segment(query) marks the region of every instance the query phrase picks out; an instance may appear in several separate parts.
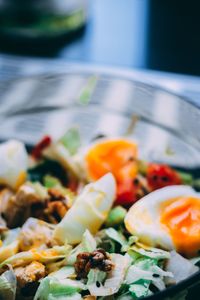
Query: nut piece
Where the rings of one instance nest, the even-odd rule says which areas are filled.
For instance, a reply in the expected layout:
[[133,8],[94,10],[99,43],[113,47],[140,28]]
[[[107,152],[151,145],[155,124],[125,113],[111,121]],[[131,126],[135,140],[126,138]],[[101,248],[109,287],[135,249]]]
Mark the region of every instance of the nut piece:
[[75,266],[75,270],[78,278],[86,278],[90,270],[96,268],[100,270],[105,272],[109,272],[113,269],[114,265],[110,259],[110,258],[106,252],[102,249],[97,249],[91,253],[87,252],[83,252],[79,254],[78,253],[77,259],[74,266]]

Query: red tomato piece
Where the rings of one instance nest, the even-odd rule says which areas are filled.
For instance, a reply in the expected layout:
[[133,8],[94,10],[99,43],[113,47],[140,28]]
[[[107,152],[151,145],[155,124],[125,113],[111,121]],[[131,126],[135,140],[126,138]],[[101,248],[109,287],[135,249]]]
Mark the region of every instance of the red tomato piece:
[[40,142],[34,147],[31,153],[31,156],[35,158],[36,160],[41,158],[42,154],[42,151],[46,148],[51,144],[51,140],[52,141],[50,136],[44,136]]
[[136,195],[135,190],[132,179],[128,179],[130,180],[126,180],[121,183],[118,184],[117,191],[117,197],[115,203],[115,205],[121,205],[126,207],[131,205],[132,204],[136,201]]
[[149,164],[147,171],[147,180],[150,187],[154,190],[167,186],[173,185],[177,185],[181,184],[181,179],[178,173],[170,167],[166,165],[157,164],[151,163],[153,164]]

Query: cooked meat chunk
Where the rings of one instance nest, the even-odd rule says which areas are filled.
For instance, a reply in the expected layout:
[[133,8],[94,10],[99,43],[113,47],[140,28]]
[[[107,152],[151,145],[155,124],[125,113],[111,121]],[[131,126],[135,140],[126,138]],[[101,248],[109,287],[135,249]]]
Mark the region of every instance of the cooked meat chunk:
[[19,237],[19,247],[20,251],[27,251],[31,249],[32,248],[46,247],[47,248],[52,247],[57,244],[56,243],[53,239],[52,235],[53,235],[54,226],[45,222],[44,221],[33,218],[29,218],[25,223],[22,228]]
[[63,200],[63,201],[65,200],[65,196],[61,193],[62,192],[55,188],[49,188],[48,191],[49,197],[50,195],[50,200],[52,201]]
[[10,200],[11,196],[15,195],[14,194],[10,189],[6,188],[5,188],[1,190],[0,193],[0,212],[1,214],[5,212],[7,208],[9,200]]
[[[8,189],[3,189],[0,195],[0,214],[5,220],[7,224],[8,228],[14,228],[23,225],[28,218],[33,217],[55,224],[61,221],[64,216],[70,207],[70,205],[67,196],[63,195],[58,189],[51,189],[47,190],[39,184],[33,184],[28,182],[21,186],[15,195]],[[1,229],[1,221],[0,223],[0,231]]]
[[78,278],[86,278],[91,268],[92,269],[97,268],[102,271],[106,272],[110,272],[113,269],[114,265],[110,259],[110,258],[106,252],[102,249],[97,249],[91,253],[89,252],[83,252],[79,254],[78,253],[77,259],[75,263],[75,269]]
[[65,215],[69,208],[65,202],[63,201],[55,201],[51,202],[48,202],[47,204],[47,208],[45,208],[44,213],[45,218],[46,216],[47,221],[52,222],[50,223],[56,224],[61,221],[61,220]]
[[18,285],[19,288],[23,288],[28,284],[33,283],[38,281],[45,276],[45,269],[44,265],[38,262],[34,261],[32,263],[25,267],[19,267],[14,269],[14,272],[16,276]]
[[37,205],[42,206],[45,204],[47,193],[45,189],[38,191],[38,187],[28,182],[27,182],[19,188],[15,196],[14,194],[6,189],[2,191],[0,199],[0,203],[2,203],[0,210],[2,214],[2,215],[5,219],[9,228],[14,228],[22,225],[26,220],[26,219],[32,215],[32,208]]

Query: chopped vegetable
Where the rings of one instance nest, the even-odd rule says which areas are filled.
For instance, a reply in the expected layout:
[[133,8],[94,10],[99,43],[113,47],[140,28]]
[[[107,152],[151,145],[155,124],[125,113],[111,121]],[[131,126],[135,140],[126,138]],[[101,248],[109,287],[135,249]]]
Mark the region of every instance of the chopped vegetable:
[[79,132],[77,128],[70,128],[65,134],[59,141],[66,147],[71,155],[72,155],[76,154],[80,146],[81,146],[81,142]]
[[34,167],[30,168],[28,171],[28,180],[35,182],[39,181],[39,182],[43,183],[43,181],[46,175],[50,175],[55,177],[59,179],[64,185],[67,184],[68,179],[67,178],[67,174],[63,167],[57,161],[49,159],[45,159],[45,160]]
[[115,207],[110,211],[106,221],[105,224],[108,227],[122,225],[126,214],[127,213],[126,209],[121,206],[117,206]]
[[42,153],[44,149],[48,147],[51,143],[52,142],[50,136],[44,136],[40,142],[35,146],[31,152],[32,157],[33,157],[37,160],[38,160],[42,157]]
[[153,190],[161,188],[166,186],[173,185],[177,185],[182,183],[180,175],[174,170],[173,169],[166,165],[153,164],[149,164],[147,172],[147,179],[150,186]]
[[4,272],[0,277],[0,299],[3,300],[15,300],[17,284],[16,278],[14,273],[12,269],[9,270]]
[[116,185],[115,187],[115,180],[112,174],[108,174],[96,182],[90,184],[86,186],[80,195],[79,195],[71,209],[70,209],[61,222],[56,228],[54,234],[54,238],[63,243],[67,240],[71,244],[76,244],[81,242],[82,236],[86,229],[89,229],[92,233],[96,233],[105,221],[114,201]]

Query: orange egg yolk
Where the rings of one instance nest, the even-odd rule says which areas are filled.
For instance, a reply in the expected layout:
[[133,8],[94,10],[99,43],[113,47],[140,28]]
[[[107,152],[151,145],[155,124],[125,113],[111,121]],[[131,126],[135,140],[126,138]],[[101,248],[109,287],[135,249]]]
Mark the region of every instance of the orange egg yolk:
[[126,178],[134,178],[137,173],[137,165],[136,161],[137,153],[137,145],[131,141],[118,139],[120,140],[109,140],[101,142],[93,146],[88,152],[86,156],[86,160],[89,176],[93,181],[98,179],[110,171],[115,177],[117,182],[121,182]]
[[196,255],[200,249],[200,199],[193,197],[179,197],[168,201],[167,205],[166,202],[162,208],[161,218],[161,222],[165,227],[168,231],[176,247],[177,251],[181,253],[186,256],[191,257]]

